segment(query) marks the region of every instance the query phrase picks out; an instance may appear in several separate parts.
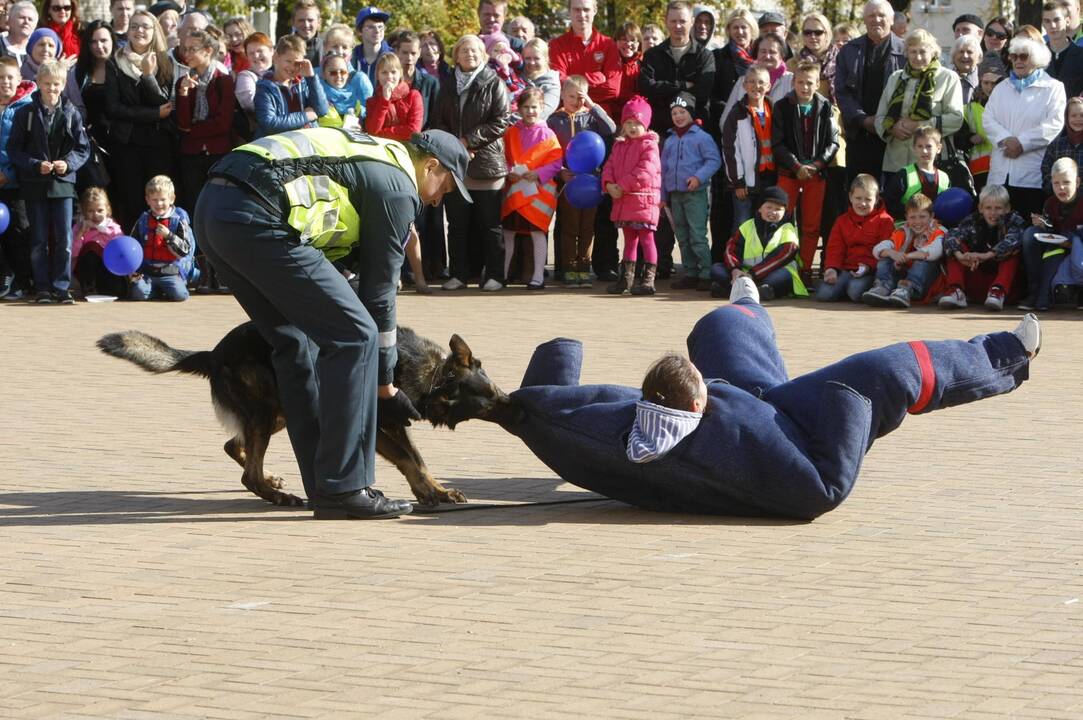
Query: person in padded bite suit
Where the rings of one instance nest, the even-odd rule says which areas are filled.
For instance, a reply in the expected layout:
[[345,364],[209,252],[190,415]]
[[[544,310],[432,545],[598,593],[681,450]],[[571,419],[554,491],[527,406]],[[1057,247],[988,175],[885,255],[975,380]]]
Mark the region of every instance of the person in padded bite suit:
[[687,339],[688,357],[666,355],[651,368],[642,390],[614,385],[577,385],[583,357],[581,342],[561,337],[538,346],[529,364],[521,388],[510,395],[509,405],[490,418],[521,439],[536,456],[567,482],[646,509],[675,512],[812,519],[837,507],[849,495],[872,441],[896,429],[908,414],[924,413],[1010,392],[1029,377],[1029,364],[1040,348],[1040,327],[1036,316],[1028,314],[1014,331],[980,335],[969,340],[904,342],[857,354],[791,381],[777,347],[774,328],[750,278],[736,280],[732,302],[700,318]]

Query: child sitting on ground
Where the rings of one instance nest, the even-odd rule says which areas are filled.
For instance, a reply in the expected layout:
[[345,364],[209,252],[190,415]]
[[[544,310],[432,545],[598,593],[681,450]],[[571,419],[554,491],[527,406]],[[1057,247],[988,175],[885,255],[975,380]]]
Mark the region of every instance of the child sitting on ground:
[[404,80],[401,62],[394,53],[383,53],[376,62],[377,87],[367,102],[367,113],[365,119],[365,126],[368,133],[375,136],[407,142],[415,133],[421,132],[424,115],[423,101],[420,92],[414,89]]
[[80,200],[81,219],[73,228],[72,258],[75,276],[78,280],[83,296],[100,293],[120,298],[126,294],[126,283],[124,278],[113,274],[104,265],[103,256],[105,248],[112,239],[123,234],[119,225],[112,217],[111,205],[104,189],[97,187],[89,187],[83,193]]
[[724,265],[720,263],[712,267],[712,278],[720,287],[725,286],[725,292],[730,294],[730,286],[742,277],[750,277],[758,287],[761,302],[792,295],[804,297],[809,294],[800,278],[798,264],[799,238],[793,222],[786,222],[787,194],[777,186],[765,189],[757,217],[744,222],[726,245]]
[[707,388],[701,373],[685,356],[670,352],[652,364],[645,375],[642,386],[642,399],[636,403],[636,417],[629,436],[626,450],[628,459],[635,463],[644,463],[660,459],[698,426],[707,403]]
[[904,167],[886,178],[883,193],[886,206],[889,213],[898,220],[903,220],[905,216],[905,206],[909,199],[918,193],[924,194],[931,200],[935,200],[937,195],[950,187],[950,180],[947,173],[937,168],[935,163],[942,150],[942,133],[931,125],[922,125],[915,130],[912,139],[912,144],[915,162]]
[[891,238],[883,241],[873,248],[873,253],[876,258],[876,281],[872,288],[862,296],[865,303],[871,306],[891,306],[909,308],[911,301],[923,299],[941,272],[943,229],[933,221],[931,200],[923,194],[915,194],[906,204],[906,225],[894,231]]
[[[60,97],[67,79],[67,66],[60,62],[49,61],[42,64],[37,73],[38,91],[34,93],[32,102],[21,107],[15,114],[7,147],[10,158],[17,169],[21,193],[25,200],[32,241],[31,259],[35,290],[34,301],[40,304],[58,303],[71,305],[74,301],[70,292],[73,200],[76,196],[75,186],[76,174],[89,157],[89,144],[79,112],[70,101]],[[50,254],[50,235],[52,235],[52,250]]]
[[[1011,290],[1020,260],[1020,250],[1026,223],[1019,214],[1012,212],[1007,188],[1000,185],[986,185],[979,197],[979,209],[946,234],[943,241],[949,287],[948,292],[938,300],[941,309],[967,308],[968,297],[975,300],[985,294],[985,307],[995,311],[1002,311],[1006,296]],[[1065,199],[1070,199],[1075,192],[1077,170],[1073,160],[1065,158],[1071,166],[1069,171],[1066,166],[1061,176],[1071,175],[1072,189]],[[1054,165],[1054,176],[1058,169]]]
[[880,201],[877,181],[869,174],[859,174],[852,183],[849,196],[850,208],[835,221],[825,252],[823,280],[816,290],[816,300],[827,302],[841,300],[844,296],[857,303],[873,283],[873,269],[876,263],[872,250],[877,244],[890,237],[894,229],[894,220],[886,211]]
[[516,245],[515,238],[518,233],[530,234],[533,250],[533,274],[527,285],[527,290],[540,290],[544,288],[544,272],[547,256],[547,237],[552,218],[557,206],[555,178],[562,168],[563,152],[554,132],[543,122],[544,94],[540,88],[531,87],[524,90],[519,99],[519,120],[507,129],[504,139],[506,161],[509,171],[506,178],[504,202],[501,211],[505,253],[505,276],[507,278]]
[[705,291],[710,289],[711,254],[707,236],[707,223],[709,212],[709,190],[711,178],[721,167],[721,158],[714,139],[695,122],[692,114],[695,108],[695,98],[691,93],[681,92],[671,102],[670,109],[673,126],[662,149],[662,201],[670,209],[674,234],[681,250],[684,275],[670,284],[672,289],[695,289]]
[[[652,114],[651,108],[645,97],[635,96],[626,102],[622,110],[621,135],[614,144],[613,150],[603,169],[602,178],[603,188],[613,199],[611,218],[616,227],[621,229],[624,239],[621,275],[615,283],[607,287],[608,294],[621,294],[628,290],[637,295],[650,295],[654,293],[654,279],[658,258],[654,235],[658,223],[660,210],[658,200],[662,179],[657,135],[649,130]],[[644,273],[637,285],[632,286],[640,248],[643,254]]]
[[[1051,176],[1053,196],[1046,200],[1043,215],[1033,214],[1031,219],[1033,226],[1022,234],[1022,257],[1027,279],[1027,295],[1018,305],[1019,309],[1046,311],[1053,309],[1053,280],[1060,266],[1068,255],[1073,235],[1078,235],[1078,229],[1083,223],[1083,199],[1079,192],[1078,166],[1072,158],[1064,157],[1059,159],[1052,165]],[[1044,232],[1062,236],[1068,240],[1056,244],[1039,240],[1038,236]]]
[[131,235],[143,244],[143,262],[139,270],[130,277],[131,283],[129,298],[133,300],[147,300],[161,297],[173,301],[183,301],[189,298],[187,283],[193,270],[195,243],[187,213],[175,205],[175,189],[170,177],[160,175],[152,178],[145,186],[145,197],[149,209],[141,215]]
[[[558,271],[563,273],[565,287],[590,287],[590,262],[593,243],[596,208],[579,209],[572,205],[562,192],[558,199],[557,220],[560,250],[557,256],[561,266]],[[551,127],[565,150],[575,135],[585,130],[590,130],[605,138],[612,136],[617,126],[601,106],[593,102],[588,95],[589,86],[586,78],[580,75],[571,75],[561,85],[561,106],[547,118],[547,124]],[[562,182],[567,183],[575,174],[565,166],[560,173]]]

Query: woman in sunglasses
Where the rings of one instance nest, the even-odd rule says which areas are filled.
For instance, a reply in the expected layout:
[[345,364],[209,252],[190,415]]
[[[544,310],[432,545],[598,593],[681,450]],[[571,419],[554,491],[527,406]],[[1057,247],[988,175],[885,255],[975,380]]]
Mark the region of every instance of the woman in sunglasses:
[[791,71],[802,61],[812,61],[820,64],[822,71],[819,93],[834,102],[834,91],[833,84],[836,66],[836,60],[839,49],[832,41],[832,30],[829,20],[822,13],[812,12],[804,16],[801,29],[802,47],[796,57],[791,60],[789,64]]
[[1046,148],[1062,130],[1065,116],[1066,96],[1064,85],[1047,74],[1044,69],[1050,62],[1051,52],[1045,44],[1017,35],[1010,44],[1008,57],[1011,67],[1009,78],[994,88],[985,109],[983,121],[986,136],[992,145],[988,183],[1006,185],[1010,196],[1012,209],[1026,218],[1032,213],[1041,212],[1043,203],[1041,164]]
[[1001,76],[1006,76],[1009,70],[1007,60],[1008,45],[1013,36],[1014,26],[1009,18],[1001,16],[993,19],[986,25],[983,38],[984,52],[983,59],[979,67],[979,77],[989,72],[994,72]]
[[62,47],[57,49],[57,58],[70,58],[73,62],[80,54],[80,34],[82,30],[82,23],[80,18],[78,0],[44,0],[41,11],[41,26],[53,30],[61,39]]

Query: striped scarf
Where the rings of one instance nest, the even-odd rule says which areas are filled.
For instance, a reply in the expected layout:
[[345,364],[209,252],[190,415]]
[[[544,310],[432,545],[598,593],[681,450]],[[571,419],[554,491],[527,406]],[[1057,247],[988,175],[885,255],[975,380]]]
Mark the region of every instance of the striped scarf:
[[703,413],[677,410],[643,400],[636,403],[636,418],[629,436],[627,448],[627,456],[633,463],[645,463],[662,458],[697,427],[703,417]]
[[932,116],[933,93],[935,88],[937,73],[941,67],[938,59],[934,58],[923,70],[916,70],[908,63],[902,71],[889,102],[883,125],[885,134],[889,132],[894,125],[903,115],[903,102],[910,79],[916,80],[911,106],[905,117],[920,121],[929,120]]

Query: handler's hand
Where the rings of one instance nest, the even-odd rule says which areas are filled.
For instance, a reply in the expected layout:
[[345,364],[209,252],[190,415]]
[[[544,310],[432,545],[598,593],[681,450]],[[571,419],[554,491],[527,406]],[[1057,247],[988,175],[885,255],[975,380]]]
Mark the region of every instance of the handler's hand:
[[405,393],[396,390],[389,398],[379,398],[377,410],[378,424],[384,425],[389,424],[394,425],[409,426],[411,420],[420,420],[421,416]]

